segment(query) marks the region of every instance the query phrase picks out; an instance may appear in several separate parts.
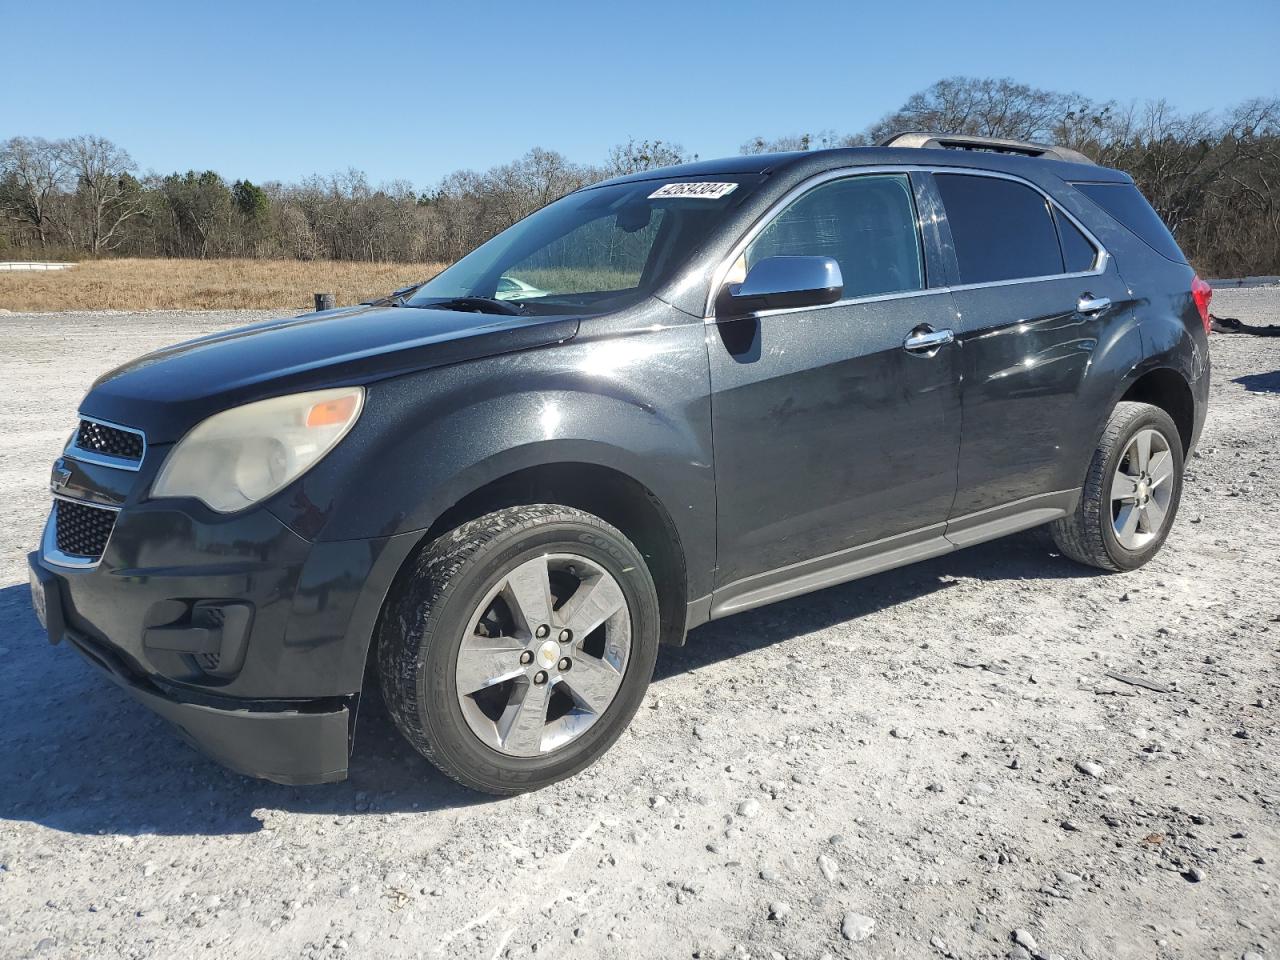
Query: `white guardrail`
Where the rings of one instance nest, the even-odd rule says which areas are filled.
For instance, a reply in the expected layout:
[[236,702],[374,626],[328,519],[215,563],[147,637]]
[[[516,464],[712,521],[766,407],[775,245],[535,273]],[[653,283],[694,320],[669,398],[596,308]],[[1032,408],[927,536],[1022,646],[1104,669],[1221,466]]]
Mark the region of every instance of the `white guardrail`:
[[1216,289],[1233,288],[1248,288],[1280,285],[1280,276],[1259,276],[1255,277],[1214,279],[1207,282]]
[[71,268],[77,265],[73,262],[54,262],[0,261],[0,271],[60,270]]

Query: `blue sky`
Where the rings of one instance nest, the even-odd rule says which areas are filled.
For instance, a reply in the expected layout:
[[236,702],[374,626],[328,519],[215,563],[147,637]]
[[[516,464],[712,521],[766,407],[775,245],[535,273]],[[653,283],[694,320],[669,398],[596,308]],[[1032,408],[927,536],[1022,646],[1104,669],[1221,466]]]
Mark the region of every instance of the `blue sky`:
[[229,178],[283,179],[360,167],[374,180],[407,179],[423,187],[456,168],[484,168],[544,145],[583,163],[601,161],[611,145],[633,137],[673,140],[705,158],[734,153],[748,138],[815,130],[856,131],[941,77],[958,74],[1008,76],[1034,85],[1123,100],[1164,97],[1185,110],[1214,109],[1257,95],[1280,96],[1280,3],[1273,1],[1052,3],[902,2],[886,3],[698,2],[401,2],[374,0],[299,3],[167,1],[163,3],[0,0],[0,20],[6,31],[0,98],[0,138],[18,134],[55,137],[88,132],[103,134],[127,148],[143,170],[215,169]]

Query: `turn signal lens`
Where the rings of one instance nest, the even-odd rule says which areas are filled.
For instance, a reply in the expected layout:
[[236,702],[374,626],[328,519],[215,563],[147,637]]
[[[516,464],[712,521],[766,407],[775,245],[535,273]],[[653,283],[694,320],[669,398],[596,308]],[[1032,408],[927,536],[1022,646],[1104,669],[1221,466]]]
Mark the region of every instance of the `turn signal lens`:
[[1211,331],[1210,303],[1213,293],[1212,287],[1197,275],[1192,278],[1191,293],[1201,318],[1206,334]]
[[338,398],[318,403],[311,407],[306,418],[306,426],[313,428],[345,424],[352,419],[358,405],[360,398],[358,394],[350,393]]

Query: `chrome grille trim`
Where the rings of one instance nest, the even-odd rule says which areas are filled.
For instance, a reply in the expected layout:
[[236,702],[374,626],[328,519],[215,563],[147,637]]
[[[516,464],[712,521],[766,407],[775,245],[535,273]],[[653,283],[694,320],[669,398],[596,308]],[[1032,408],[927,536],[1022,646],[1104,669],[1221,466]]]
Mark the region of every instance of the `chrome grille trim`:
[[[146,454],[147,444],[145,433],[141,430],[81,414],[75,431],[64,455],[74,460],[135,472],[139,470]],[[83,447],[79,444],[81,425],[85,422],[135,436],[140,440],[141,451],[137,459],[115,456]]]
[[40,554],[42,559],[50,564],[67,568],[88,569],[98,566],[110,543],[111,536],[114,532],[114,526],[104,542],[102,553],[96,557],[72,555],[64,553],[57,547],[57,504],[64,501],[91,508],[103,510],[118,514],[121,508],[88,502],[55,494],[53,507],[48,516],[42,538]]

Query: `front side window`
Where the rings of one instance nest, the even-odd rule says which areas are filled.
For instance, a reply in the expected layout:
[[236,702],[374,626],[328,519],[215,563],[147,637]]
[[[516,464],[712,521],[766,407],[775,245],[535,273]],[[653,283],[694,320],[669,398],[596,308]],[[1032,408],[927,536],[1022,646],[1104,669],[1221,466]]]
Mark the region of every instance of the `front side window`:
[[956,253],[962,285],[1058,275],[1064,272],[1063,258],[1050,206],[1044,196],[1032,188],[1007,179],[963,174],[935,174],[934,178],[942,198]]
[[756,262],[771,256],[824,256],[834,258],[842,269],[845,299],[923,289],[925,277],[922,249],[910,183],[905,175],[867,175],[834,181],[814,188],[789,205],[761,231],[748,247],[735,272],[745,274]]

